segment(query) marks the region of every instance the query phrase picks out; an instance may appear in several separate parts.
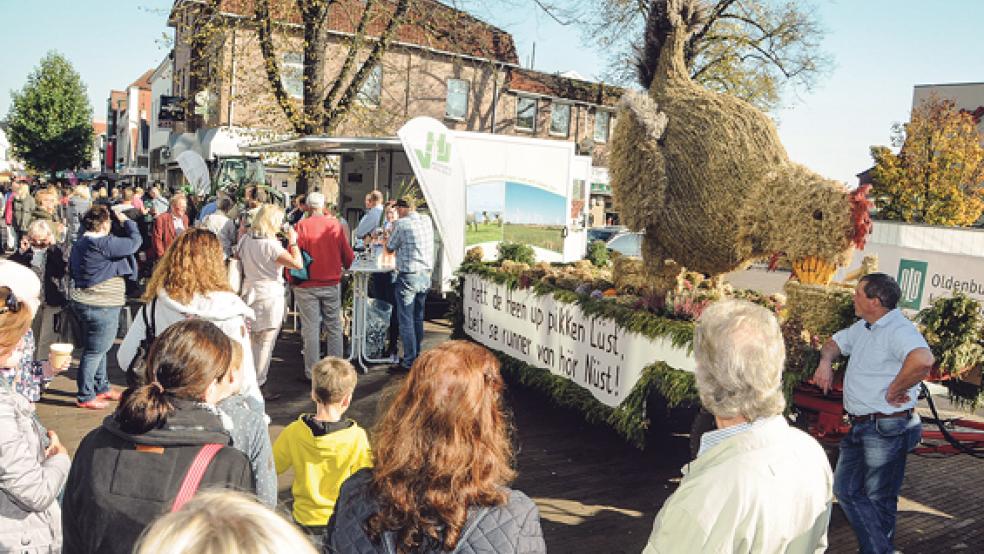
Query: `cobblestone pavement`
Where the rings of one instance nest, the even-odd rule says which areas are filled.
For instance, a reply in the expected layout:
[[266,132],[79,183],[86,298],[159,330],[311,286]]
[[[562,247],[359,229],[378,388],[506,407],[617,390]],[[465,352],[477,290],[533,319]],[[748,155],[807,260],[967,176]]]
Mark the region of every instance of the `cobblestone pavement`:
[[[639,553],[646,542],[656,512],[676,486],[680,466],[686,461],[691,413],[679,410],[655,418],[647,450],[641,452],[627,445],[607,428],[586,424],[578,413],[553,406],[535,393],[514,388],[507,391],[507,402],[513,411],[519,475],[515,486],[530,495],[538,504],[549,551],[563,553]],[[963,456],[936,459],[912,455],[909,462],[899,510],[897,547],[908,554],[928,552],[984,552],[984,487],[976,480],[984,467],[981,460]],[[270,383],[283,397],[267,405],[274,439],[287,423],[312,407],[306,385],[297,380],[302,373],[300,339],[296,333],[284,332],[276,349]],[[73,453],[82,437],[108,414],[74,408],[74,372],[56,379],[37,409],[44,424],[57,431]],[[361,377],[349,415],[365,427],[371,427],[386,390],[400,379],[376,368]],[[853,533],[837,509],[830,530],[831,553],[856,552]],[[450,330],[444,325],[428,323],[425,348],[446,339]],[[288,509],[291,474],[287,472],[279,481],[284,510]],[[123,385],[122,373],[112,364],[110,376],[115,383]]]

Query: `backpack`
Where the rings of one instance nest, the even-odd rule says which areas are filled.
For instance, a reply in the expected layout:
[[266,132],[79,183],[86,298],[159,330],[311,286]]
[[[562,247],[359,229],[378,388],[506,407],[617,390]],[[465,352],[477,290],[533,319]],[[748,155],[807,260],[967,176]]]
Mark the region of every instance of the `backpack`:
[[145,325],[145,334],[143,339],[141,339],[134,356],[128,365],[126,375],[128,387],[135,388],[144,384],[146,377],[146,367],[147,359],[150,350],[156,337],[156,312],[157,296],[150,303],[150,310],[151,314],[148,321],[146,305],[142,311],[142,318]]

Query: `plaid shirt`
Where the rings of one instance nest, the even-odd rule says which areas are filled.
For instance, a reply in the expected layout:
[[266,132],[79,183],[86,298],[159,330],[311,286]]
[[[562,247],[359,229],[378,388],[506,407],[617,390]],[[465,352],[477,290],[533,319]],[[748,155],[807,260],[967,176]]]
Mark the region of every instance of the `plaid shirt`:
[[394,229],[387,245],[388,249],[396,252],[396,269],[400,272],[407,272],[412,273],[432,271],[434,260],[434,239],[432,222],[429,216],[413,212],[406,217],[395,221]]

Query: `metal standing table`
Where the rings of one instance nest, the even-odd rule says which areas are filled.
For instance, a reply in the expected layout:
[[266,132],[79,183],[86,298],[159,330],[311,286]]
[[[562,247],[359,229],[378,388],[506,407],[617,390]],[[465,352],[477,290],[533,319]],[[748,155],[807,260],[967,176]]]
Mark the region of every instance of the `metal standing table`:
[[390,273],[396,269],[389,267],[381,267],[373,261],[362,258],[357,258],[349,270],[353,277],[353,295],[351,343],[350,353],[347,359],[353,363],[360,372],[366,373],[368,369],[368,364],[393,363],[397,361],[390,357],[380,358],[371,358],[367,356],[366,333],[367,316],[368,288],[372,275],[379,273]]

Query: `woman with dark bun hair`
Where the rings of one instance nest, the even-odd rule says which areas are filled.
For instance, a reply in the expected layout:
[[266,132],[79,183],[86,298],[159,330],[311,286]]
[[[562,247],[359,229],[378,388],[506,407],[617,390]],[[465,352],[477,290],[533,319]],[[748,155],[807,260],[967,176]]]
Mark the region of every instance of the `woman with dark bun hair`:
[[373,433],[374,468],[360,470],[344,482],[325,534],[324,552],[365,554],[386,553],[495,552],[501,554],[530,554],[546,552],[537,509],[529,496],[506,487],[514,478],[508,420],[501,407],[502,380],[497,359],[485,347],[466,341],[449,341],[420,355]]
[[192,319],[169,326],[154,342],[147,359],[145,386],[125,390],[116,413],[105,419],[101,427],[89,433],[80,445],[68,478],[63,507],[64,544],[66,552],[91,553],[130,553],[142,530],[157,517],[175,507],[179,491],[194,471],[188,471],[194,466],[204,469],[197,490],[212,486],[254,492],[253,476],[247,458],[229,445],[229,436],[224,429],[214,404],[239,390],[241,373],[234,365],[232,342],[214,323]]

